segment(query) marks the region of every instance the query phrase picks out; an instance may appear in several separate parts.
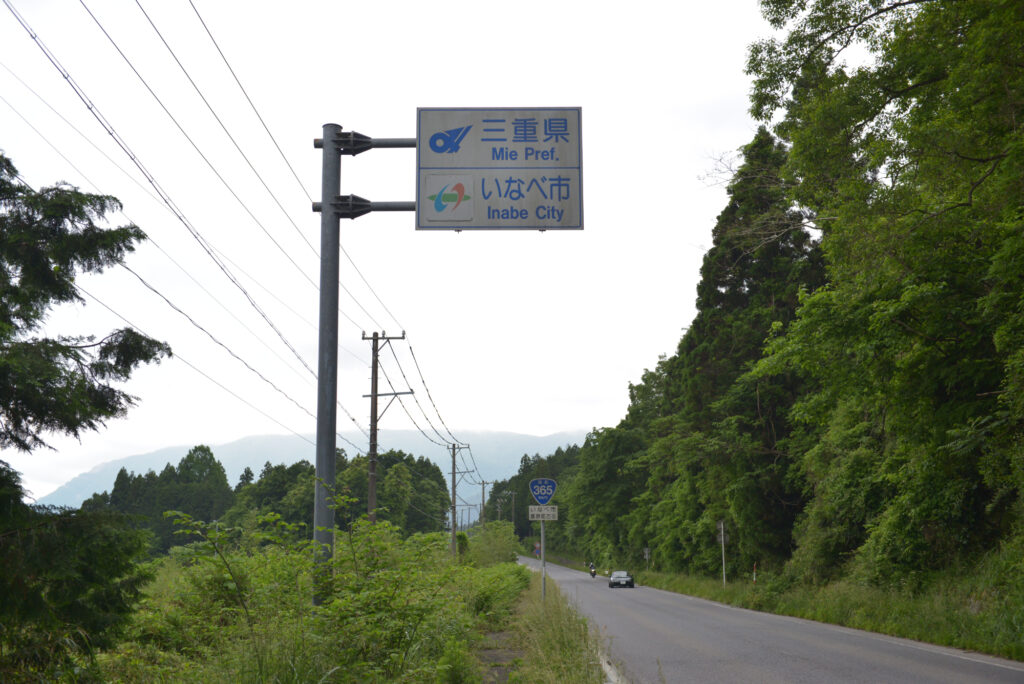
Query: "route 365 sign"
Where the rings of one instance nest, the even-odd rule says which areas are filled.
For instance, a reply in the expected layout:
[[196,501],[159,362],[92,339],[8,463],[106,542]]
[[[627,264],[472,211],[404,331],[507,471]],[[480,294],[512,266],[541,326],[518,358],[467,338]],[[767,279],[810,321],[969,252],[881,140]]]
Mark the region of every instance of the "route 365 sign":
[[532,495],[538,505],[546,505],[554,495],[557,485],[554,479],[546,478],[538,478],[530,481],[529,486]]

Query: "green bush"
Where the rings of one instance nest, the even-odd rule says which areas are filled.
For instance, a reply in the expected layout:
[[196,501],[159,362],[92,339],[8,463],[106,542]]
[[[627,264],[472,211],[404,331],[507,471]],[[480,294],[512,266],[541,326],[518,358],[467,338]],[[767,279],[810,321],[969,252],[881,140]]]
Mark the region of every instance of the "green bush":
[[237,537],[236,531],[180,516],[179,523],[197,542],[179,549],[155,565],[156,580],[148,586],[145,601],[133,617],[125,643],[101,655],[99,679],[110,681],[199,682],[479,682],[479,666],[471,652],[481,629],[503,624],[529,580],[529,571],[510,562],[479,568],[470,563],[452,563],[448,536],[440,533],[405,536],[389,523],[360,521],[335,535],[335,555],[326,565],[327,584],[321,606],[312,608],[314,556],[312,544],[276,528],[279,521],[267,520],[271,529],[258,539]]
[[514,532],[513,523],[505,521],[496,521],[477,528],[474,535],[469,539],[467,558],[474,566],[481,567],[501,563],[514,563],[520,551],[520,543]]

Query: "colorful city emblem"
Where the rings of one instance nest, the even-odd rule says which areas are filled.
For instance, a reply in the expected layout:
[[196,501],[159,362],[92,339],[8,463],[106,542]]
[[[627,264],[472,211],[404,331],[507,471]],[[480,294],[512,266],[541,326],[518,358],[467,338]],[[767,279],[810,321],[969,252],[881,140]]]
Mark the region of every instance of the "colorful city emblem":
[[469,221],[473,219],[473,197],[469,190],[472,186],[473,182],[472,178],[464,175],[455,176],[451,175],[432,175],[427,177],[426,188],[426,199],[424,215],[428,221]]

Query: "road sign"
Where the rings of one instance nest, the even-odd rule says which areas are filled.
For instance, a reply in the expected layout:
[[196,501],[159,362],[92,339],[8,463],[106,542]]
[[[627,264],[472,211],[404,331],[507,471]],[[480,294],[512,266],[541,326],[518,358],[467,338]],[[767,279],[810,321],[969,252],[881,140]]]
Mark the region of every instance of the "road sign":
[[417,163],[416,228],[424,230],[545,230],[583,229],[582,179],[581,107],[499,109],[417,108]]
[[529,520],[534,521],[558,521],[558,507],[554,505],[529,505]]
[[537,478],[530,481],[529,486],[531,493],[537,504],[543,505],[547,504],[554,495],[557,485],[554,479],[547,478]]

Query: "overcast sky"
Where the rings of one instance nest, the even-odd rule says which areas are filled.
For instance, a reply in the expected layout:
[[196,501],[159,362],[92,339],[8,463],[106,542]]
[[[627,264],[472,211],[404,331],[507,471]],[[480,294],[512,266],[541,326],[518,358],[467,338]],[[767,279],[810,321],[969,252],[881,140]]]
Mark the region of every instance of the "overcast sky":
[[[320,224],[309,200],[320,200],[321,153],[312,143],[330,121],[372,137],[414,137],[417,107],[582,107],[584,226],[583,231],[417,232],[413,213],[376,213],[342,223],[341,301],[339,431],[369,425],[369,347],[361,332],[408,336],[380,358],[397,392],[412,387],[420,404],[404,399],[416,424],[439,443],[423,412],[439,430],[504,430],[538,435],[616,425],[628,405],[628,385],[673,349],[694,315],[695,289],[715,218],[726,202],[724,186],[706,177],[757,130],[747,113],[746,46],[769,31],[753,0],[705,3],[495,2],[247,2],[199,0],[4,0],[0,12],[0,147],[34,188],[61,181],[122,199],[125,211],[113,223],[136,222],[151,238],[121,267],[78,281],[97,301],[53,312],[46,333],[102,336],[126,323],[170,344],[177,357],[139,370],[125,388],[140,399],[128,416],[78,440],[53,436],[55,451],[1,452],[36,498],[101,462],[177,444],[219,444],[252,434],[315,433],[316,385],[317,342]],[[415,150],[375,150],[342,160],[342,192],[384,202],[415,199]],[[200,247],[186,222],[212,247],[296,352],[291,351]],[[177,207],[173,212],[79,97],[73,83]],[[383,417],[381,428],[416,429],[397,403]],[[71,79],[65,79],[9,9],[13,7]],[[233,144],[161,40],[161,35],[233,138]],[[218,46],[274,138],[269,137],[219,53]],[[435,457],[443,448],[423,439],[423,455]],[[428,398],[409,347],[430,390]]]

